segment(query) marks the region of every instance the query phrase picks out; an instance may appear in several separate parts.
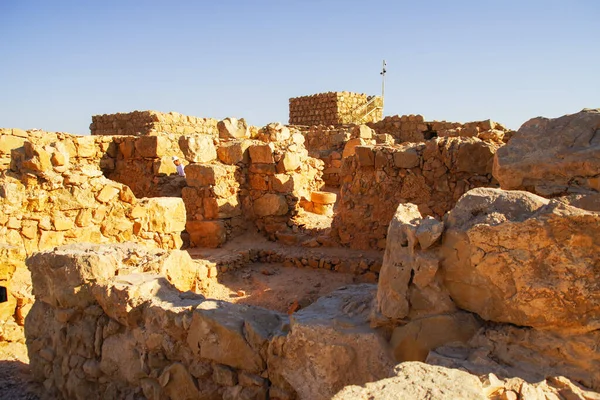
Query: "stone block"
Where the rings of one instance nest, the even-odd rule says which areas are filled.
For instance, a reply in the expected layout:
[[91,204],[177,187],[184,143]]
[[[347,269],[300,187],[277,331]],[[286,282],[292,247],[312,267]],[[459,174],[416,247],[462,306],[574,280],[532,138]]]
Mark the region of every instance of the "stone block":
[[226,240],[226,229],[224,221],[188,221],[186,224],[186,230],[189,234],[192,245],[196,247],[200,247],[217,248],[224,244]]
[[25,142],[24,147],[26,158],[23,162],[22,166],[33,171],[43,172],[48,170],[52,168],[51,157],[50,153],[40,146],[33,144],[30,142]]
[[420,165],[420,158],[418,152],[414,149],[410,148],[399,151],[393,153],[394,165],[399,168],[403,168],[407,169],[417,167]]
[[206,163],[215,160],[217,157],[217,152],[211,136],[205,135],[187,135],[185,136],[181,136],[179,140],[179,145],[184,155],[186,160],[192,163]]
[[236,164],[241,162],[248,163],[248,153],[247,149],[252,143],[248,141],[232,141],[228,142],[221,143],[217,149],[217,155],[220,162],[231,165]]
[[353,136],[360,138],[367,139],[372,139],[375,134],[375,132],[371,128],[366,125],[360,125],[353,128]]
[[300,156],[296,153],[291,152],[287,151],[284,155],[280,163],[284,171],[293,171],[297,170],[300,166],[301,165]]
[[107,203],[111,201],[119,194],[120,190],[119,188],[111,185],[107,185],[103,187],[103,188],[98,194],[96,197],[96,200],[102,203]]
[[133,157],[135,153],[135,141],[131,138],[127,138],[118,145],[119,152],[122,154],[124,159],[128,159]]
[[492,173],[493,160],[495,152],[495,146],[477,139],[467,139],[470,141],[466,141],[460,144],[456,157],[456,167],[458,172],[470,172],[482,175]]
[[276,174],[270,179],[272,190],[281,193],[291,193],[295,191],[299,186],[298,182],[299,180],[299,176],[295,174],[290,175],[286,174]]
[[210,164],[206,165],[198,164],[189,164],[185,169],[186,175],[186,179],[188,186],[197,187],[213,186],[222,181],[232,179],[235,173],[237,167],[218,164]]
[[161,136],[143,136],[136,139],[134,144],[136,153],[139,157],[150,158],[155,158],[168,155],[169,149],[169,143],[168,138]]
[[360,138],[356,138],[348,141],[344,147],[343,153],[342,154],[342,158],[346,158],[354,155],[355,153],[355,147],[358,146],[363,146],[367,144],[367,143],[364,139]]
[[76,146],[77,152],[78,157],[85,158],[90,158],[95,157],[97,151],[97,147],[95,142],[95,138],[92,136],[84,136],[78,137],[73,139]]
[[268,190],[268,182],[263,175],[259,174],[250,174],[249,177],[249,184],[251,189],[264,191]]
[[0,153],[10,154],[12,149],[15,149],[23,146],[25,139],[23,138],[11,135],[0,135]]
[[286,200],[284,196],[275,194],[268,193],[255,200],[253,206],[254,212],[256,216],[261,217],[276,215],[285,215],[288,211],[288,206]]
[[242,211],[238,196],[232,196],[228,198],[203,198],[203,204],[205,212],[205,218],[210,219],[215,219],[230,218],[241,215]]
[[249,168],[249,172],[258,174],[273,175],[277,172],[274,164],[258,164],[252,163]]
[[355,146],[355,152],[358,163],[361,167],[374,166],[375,162],[375,156],[372,147],[368,146]]
[[161,233],[178,233],[184,230],[186,226],[186,215],[185,208],[182,198],[176,198],[158,197],[156,198],[146,198],[140,199],[138,206],[143,208],[145,212],[141,218],[147,223],[148,230]]
[[270,164],[274,163],[273,152],[273,144],[265,144],[263,145],[253,145],[249,146],[249,153],[252,164]]

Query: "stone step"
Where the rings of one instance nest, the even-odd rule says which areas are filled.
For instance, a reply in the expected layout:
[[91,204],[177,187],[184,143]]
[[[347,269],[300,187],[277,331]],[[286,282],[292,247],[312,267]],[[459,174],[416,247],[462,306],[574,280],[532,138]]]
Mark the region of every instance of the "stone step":
[[357,275],[363,275],[365,281],[376,282],[382,265],[383,257],[383,252],[373,251],[363,251],[344,248],[330,248],[326,247],[310,248],[298,246],[286,246],[279,243],[266,241],[261,237],[249,243],[247,238],[237,238],[229,242],[222,248],[215,249],[201,248],[188,249],[192,258],[198,260],[203,259],[215,264],[219,273],[240,269],[251,263],[257,262],[264,263],[280,263],[289,267],[323,269]]

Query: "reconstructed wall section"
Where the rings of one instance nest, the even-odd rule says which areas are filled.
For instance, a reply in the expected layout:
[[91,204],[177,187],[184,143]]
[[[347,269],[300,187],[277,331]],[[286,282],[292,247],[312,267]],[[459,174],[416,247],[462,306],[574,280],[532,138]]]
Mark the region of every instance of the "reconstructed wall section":
[[162,133],[179,134],[205,134],[214,136],[218,135],[217,120],[210,118],[203,118],[183,115],[176,112],[165,113],[154,111],[135,111],[128,113],[106,114],[92,116],[92,122],[90,129],[92,135],[132,135],[136,136],[145,135],[154,135]]
[[415,203],[423,215],[440,218],[453,207],[457,200],[469,189],[477,187],[498,187],[497,181],[491,175],[494,155],[499,146],[473,138],[436,138],[425,143],[411,143],[393,146],[358,146],[354,148],[355,155],[344,159],[342,168],[340,202],[333,222],[333,226],[341,244],[356,248],[369,249],[384,249],[388,227],[398,203]]
[[380,97],[348,92],[328,92],[314,95],[292,98],[289,101],[289,124],[294,125],[333,125],[374,122],[381,120],[382,116],[382,109],[383,101]]

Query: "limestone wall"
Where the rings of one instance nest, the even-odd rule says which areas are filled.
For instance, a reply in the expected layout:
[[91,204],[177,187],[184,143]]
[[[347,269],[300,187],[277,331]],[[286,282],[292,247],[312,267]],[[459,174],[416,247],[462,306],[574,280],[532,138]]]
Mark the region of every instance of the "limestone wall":
[[147,246],[168,249],[180,248],[182,244],[181,233],[185,226],[185,208],[181,199],[173,198],[138,199],[127,186],[105,178],[100,168],[101,163],[112,158],[104,158],[113,146],[112,138],[106,137],[75,136],[61,133],[35,131],[27,134],[20,147],[13,148],[10,169],[0,170],[0,241],[3,245],[0,255],[0,284],[9,288],[10,301],[0,305],[0,337],[6,340],[18,339],[23,334],[18,330],[31,303],[30,281],[23,265],[25,257],[37,251],[69,243],[87,242],[104,243],[131,241],[142,243]]
[[[347,287],[295,313],[295,317],[261,308],[212,300],[188,291],[197,269],[183,255],[157,254],[133,245],[123,246],[74,245],[36,254],[26,262],[31,270],[36,301],[26,321],[27,342],[33,375],[44,387],[49,397],[70,399],[91,398],[150,398],[301,399],[322,400],[329,399],[344,386],[376,380],[388,376],[392,363],[385,339],[369,326],[368,319],[373,302],[375,285],[361,285]],[[343,328],[335,321],[344,320]]]
[[373,129],[379,134],[390,134],[398,143],[409,142],[419,142],[436,137],[476,137],[483,140],[504,143],[509,140],[513,132],[509,130],[499,123],[489,120],[469,122],[465,123],[441,121],[425,121],[422,115],[399,115],[389,116],[380,121],[367,123],[367,125]]
[[289,123],[292,125],[337,125],[344,124],[373,122],[381,120],[382,116],[382,101],[380,97],[376,97],[372,103],[368,104],[372,97],[362,94],[347,92],[328,92],[312,95],[293,98],[289,99]]
[[217,120],[210,118],[203,118],[183,115],[176,112],[165,113],[154,111],[135,111],[128,113],[106,114],[92,116],[92,122],[90,126],[91,135],[131,135],[135,136],[146,135],[154,135],[162,133],[179,134],[205,134],[214,136],[218,135]]
[[296,126],[305,137],[305,144],[310,156],[318,159],[324,162],[323,173],[323,181],[329,186],[338,187],[340,183],[339,175],[341,171],[342,159],[344,149],[350,141],[350,148],[357,139],[372,139],[374,133],[371,129],[364,125],[354,125],[338,127],[318,125],[308,127]]
[[494,154],[499,146],[473,138],[436,138],[425,143],[411,143],[393,146],[358,146],[354,148],[355,155],[345,158],[342,166],[340,198],[333,226],[341,244],[356,248],[369,249],[384,249],[387,230],[397,204],[410,202],[416,204],[423,215],[439,218],[452,208],[458,199],[468,190],[475,187],[498,187],[497,183],[491,174]]
[[285,127],[280,124],[270,124],[258,131],[255,139],[230,139],[219,141],[216,150],[216,159],[206,163],[191,163],[186,168],[187,186],[181,191],[187,209],[188,221],[186,228],[190,235],[190,241],[197,246],[218,247],[228,239],[246,230],[245,222],[251,222],[273,239],[289,230],[288,223],[300,207],[301,199],[309,199],[311,192],[319,189],[323,184],[321,178],[322,162],[310,157],[303,144],[305,139],[298,131]]

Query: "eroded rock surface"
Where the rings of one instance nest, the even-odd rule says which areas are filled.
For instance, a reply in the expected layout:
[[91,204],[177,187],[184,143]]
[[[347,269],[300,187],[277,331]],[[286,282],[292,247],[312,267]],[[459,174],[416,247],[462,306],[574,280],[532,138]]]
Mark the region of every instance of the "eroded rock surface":
[[543,195],[559,195],[566,192],[582,190],[600,190],[600,113],[600,109],[585,109],[581,112],[552,119],[540,117],[534,118],[524,123],[508,144],[499,149],[494,159],[494,175],[500,183],[502,188],[512,190],[517,189],[526,190]]
[[[487,359],[481,364],[504,376],[533,376],[540,379],[564,375],[594,389],[599,389],[598,349],[594,348],[600,319],[599,277],[596,258],[600,243],[600,213],[588,210],[596,208],[596,196],[574,196],[549,200],[531,193],[478,187],[466,193],[442,222],[435,223],[419,217],[418,209],[413,205],[400,205],[390,226],[388,241],[378,288],[378,311],[395,325],[391,340],[397,360],[424,360],[430,352],[450,342],[470,343],[470,354],[458,358],[470,362]],[[430,232],[423,246],[419,237],[419,231]],[[483,373],[486,369],[468,369],[475,373]],[[443,226],[443,233],[437,231],[435,226]],[[460,363],[443,364],[457,367]],[[434,240],[441,233],[441,241]]]

